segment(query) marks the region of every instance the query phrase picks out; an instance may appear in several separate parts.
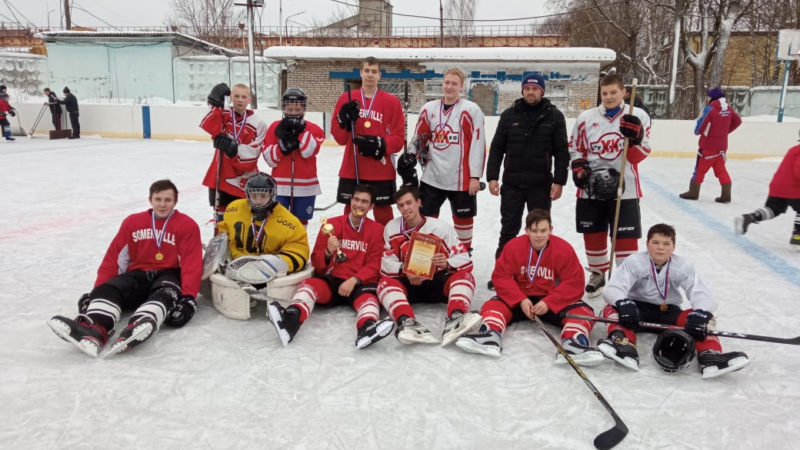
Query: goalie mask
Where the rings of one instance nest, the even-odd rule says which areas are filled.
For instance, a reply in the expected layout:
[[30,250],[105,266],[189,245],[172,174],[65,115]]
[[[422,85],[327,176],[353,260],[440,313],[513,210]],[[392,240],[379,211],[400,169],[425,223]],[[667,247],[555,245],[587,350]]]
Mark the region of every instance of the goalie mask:
[[608,169],[600,169],[592,172],[590,179],[590,189],[591,193],[590,197],[597,200],[615,200],[617,195],[617,190],[619,186],[620,174],[617,170],[610,168]]
[[682,330],[676,329],[670,329],[659,335],[653,347],[653,355],[655,360],[662,369],[667,372],[678,372],[689,366],[695,357],[696,351],[693,339],[687,333]]
[[289,88],[283,93],[281,104],[282,111],[285,118],[291,118],[302,119],[306,109],[307,97],[303,90],[296,88]]
[[271,176],[260,172],[248,178],[245,187],[245,191],[249,205],[255,220],[264,220],[276,205],[276,182]]

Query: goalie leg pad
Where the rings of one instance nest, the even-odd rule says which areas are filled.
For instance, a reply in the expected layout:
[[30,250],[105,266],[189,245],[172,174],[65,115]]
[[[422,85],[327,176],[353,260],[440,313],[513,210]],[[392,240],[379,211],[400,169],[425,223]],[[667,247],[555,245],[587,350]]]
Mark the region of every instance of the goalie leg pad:
[[229,254],[228,249],[228,235],[225,231],[218,234],[208,242],[205,248],[205,252],[203,258],[203,267],[202,280],[205,280],[218,270],[219,267],[224,258]]
[[235,259],[226,267],[225,274],[227,277],[250,284],[264,284],[269,282],[275,278],[286,275],[289,266],[279,257],[275,255],[264,255],[262,256],[243,256]]
[[250,296],[239,284],[223,275],[219,274],[212,274],[210,277],[212,297],[212,302],[215,308],[224,316],[228,318],[240,320],[246,320],[250,319]]

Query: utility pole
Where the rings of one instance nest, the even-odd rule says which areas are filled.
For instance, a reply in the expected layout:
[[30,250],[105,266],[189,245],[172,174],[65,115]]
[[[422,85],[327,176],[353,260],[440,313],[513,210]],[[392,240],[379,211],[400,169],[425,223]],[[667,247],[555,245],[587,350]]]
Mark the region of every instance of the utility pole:
[[444,35],[443,28],[444,30],[443,23],[443,11],[442,0],[439,0],[440,6],[440,36],[439,45],[440,47],[444,47]]
[[253,35],[254,31],[254,18],[255,14],[254,9],[258,7],[263,7],[264,1],[262,0],[247,0],[246,4],[236,3],[239,6],[247,6],[247,22],[248,44],[249,79],[250,88],[252,97],[251,106],[253,109],[257,109],[257,89],[256,68],[255,64]]
[[65,26],[66,30],[71,30],[71,14],[70,9],[69,0],[64,0],[64,8],[65,22]]

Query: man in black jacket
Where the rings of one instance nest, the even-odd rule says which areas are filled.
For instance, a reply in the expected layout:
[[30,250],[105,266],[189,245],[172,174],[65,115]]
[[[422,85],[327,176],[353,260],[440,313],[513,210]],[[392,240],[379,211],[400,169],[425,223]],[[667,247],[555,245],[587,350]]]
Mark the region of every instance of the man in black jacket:
[[79,108],[77,98],[71,93],[69,88],[65,87],[63,90],[64,98],[60,102],[65,105],[65,107],[69,115],[70,121],[72,128],[72,136],[68,139],[76,139],[80,137]]
[[55,130],[61,130],[61,120],[62,112],[60,104],[60,101],[57,96],[56,93],[48,88],[45,88],[43,92],[47,96],[47,100],[44,104],[48,105],[51,113],[52,121]]
[[[544,98],[545,82],[544,77],[536,72],[525,76],[522,82],[522,98],[516,100],[513,105],[502,113],[490,149],[487,167],[487,178],[490,194],[501,196],[501,229],[498,246],[495,257],[498,258],[505,244],[520,232],[525,204],[529,211],[536,208],[550,210],[552,201],[560,198],[568,177],[569,156],[566,124],[564,116],[548,99]],[[501,164],[504,168],[502,190],[498,181]],[[488,288],[494,289],[490,280]]]

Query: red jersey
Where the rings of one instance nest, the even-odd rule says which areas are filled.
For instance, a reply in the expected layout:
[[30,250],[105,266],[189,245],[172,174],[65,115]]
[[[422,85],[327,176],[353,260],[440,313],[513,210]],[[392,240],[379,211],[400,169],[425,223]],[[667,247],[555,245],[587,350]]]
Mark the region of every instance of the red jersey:
[[[235,121],[232,115],[234,111],[213,106],[210,111],[203,119],[200,126],[213,137],[225,133],[235,138],[239,144],[238,153],[234,158],[230,158],[223,154],[219,190],[240,198],[245,198],[244,188],[247,178],[257,172],[257,162],[267,130],[267,124],[250,110],[246,110],[244,117],[234,113]],[[203,181],[203,185],[210,188],[216,188],[217,162],[219,157],[217,149]]]
[[533,249],[527,234],[513,238],[505,245],[492,273],[492,281],[495,286],[496,294],[511,306],[515,306],[530,296],[541,297],[551,311],[557,314],[565,307],[580,300],[584,293],[584,271],[572,246],[561,238],[551,235],[545,248],[538,253]]
[[340,249],[348,258],[342,262],[336,262],[335,254],[331,257],[329,262],[325,263],[325,250],[327,246],[328,236],[321,231],[317,237],[311,257],[312,264],[317,275],[324,275],[329,274],[337,278],[346,280],[353,276],[357,277],[363,283],[377,283],[383,249],[383,225],[364,217],[359,228],[353,227],[349,221],[349,214],[328,219],[328,223],[334,226],[333,234],[340,240]]
[[[134,270],[155,270],[180,269],[182,294],[196,297],[200,287],[202,271],[202,247],[199,228],[196,222],[188,216],[175,210],[168,219],[156,219],[154,228],[152,217],[152,209],[146,211],[130,215],[122,223],[118,232],[110,244],[99,268],[95,287],[123,273]],[[160,249],[156,242],[156,236],[162,239]],[[163,256],[160,260],[156,258],[159,253]]]
[[6,114],[13,109],[10,105],[4,98],[0,98],[0,120],[6,118]]
[[773,177],[769,187],[769,196],[791,199],[796,199],[800,198],[800,144],[788,150],[786,154],[783,158],[776,172]]
[[263,150],[263,157],[267,164],[273,169],[271,174],[277,184],[277,195],[284,196],[313,196],[322,194],[317,176],[317,162],[316,157],[325,139],[325,133],[319,126],[307,121],[305,129],[298,137],[300,148],[286,156],[281,152],[278,144],[279,139],[274,132],[281,120],[272,123],[267,131]]
[[[352,92],[352,99],[357,101],[360,106],[360,117],[355,124],[355,135],[369,135],[383,137],[386,143],[386,153],[381,160],[363,156],[355,152],[358,164],[359,178],[367,180],[395,180],[397,175],[390,155],[398,152],[403,148],[405,137],[405,127],[403,110],[397,97],[384,91],[377,90],[372,98],[362,98],[360,90]],[[347,93],[343,93],[337,101],[332,117],[331,132],[337,143],[346,145],[340,170],[338,176],[344,178],[355,179],[354,153],[351,132],[340,127],[338,123],[338,113],[342,106],[349,101]]]

